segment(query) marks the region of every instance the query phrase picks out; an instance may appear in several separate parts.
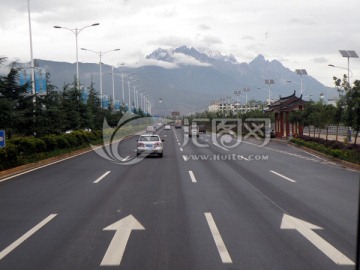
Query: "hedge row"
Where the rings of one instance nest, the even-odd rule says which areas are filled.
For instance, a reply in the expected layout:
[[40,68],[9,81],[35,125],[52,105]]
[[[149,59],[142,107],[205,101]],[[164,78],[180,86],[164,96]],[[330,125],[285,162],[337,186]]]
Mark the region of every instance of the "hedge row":
[[303,146],[331,156],[337,158],[354,163],[359,164],[360,164],[360,149],[357,147],[347,147],[342,145],[341,143],[333,141],[331,143],[327,143],[327,144],[309,140],[307,141],[306,141],[302,138],[294,138],[290,141],[300,146]]
[[79,148],[79,147],[87,145],[97,142],[101,137],[101,132],[89,132],[80,130],[78,131],[74,131],[68,134],[54,135],[48,135],[41,138],[29,137],[24,137],[8,140],[5,148],[0,149],[0,170],[6,169],[25,164],[34,160],[42,159],[40,157],[46,157],[47,153],[59,150]]

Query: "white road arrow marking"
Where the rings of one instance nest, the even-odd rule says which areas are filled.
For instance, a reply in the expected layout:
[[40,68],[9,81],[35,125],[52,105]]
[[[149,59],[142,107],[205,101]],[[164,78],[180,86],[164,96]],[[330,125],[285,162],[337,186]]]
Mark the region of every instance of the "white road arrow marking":
[[103,266],[119,266],[121,262],[124,252],[132,230],[146,230],[139,221],[131,215],[130,215],[118,221],[103,229],[103,230],[108,231],[116,231],[116,232],[106,252],[100,265]]
[[295,229],[319,249],[335,263],[339,265],[354,265],[356,264],[339,251],[333,246],[322,238],[319,235],[312,231],[314,229],[322,229],[322,228],[313,224],[304,221],[286,214],[284,213],[280,229]]
[[21,244],[44,226],[53,219],[53,218],[57,216],[57,214],[51,214],[46,218],[30,230],[13,243],[2,251],[0,253],[0,260],[2,259],[16,248]]

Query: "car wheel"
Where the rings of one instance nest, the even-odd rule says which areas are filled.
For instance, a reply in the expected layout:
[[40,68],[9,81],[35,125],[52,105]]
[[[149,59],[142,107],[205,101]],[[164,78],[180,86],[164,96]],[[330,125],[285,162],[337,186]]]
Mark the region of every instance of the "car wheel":
[[161,159],[163,157],[163,153],[160,153],[159,156]]

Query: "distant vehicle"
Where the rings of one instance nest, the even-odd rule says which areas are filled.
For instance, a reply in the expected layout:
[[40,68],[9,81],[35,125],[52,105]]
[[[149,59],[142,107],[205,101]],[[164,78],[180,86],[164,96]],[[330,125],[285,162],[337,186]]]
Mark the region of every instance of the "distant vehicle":
[[189,137],[193,137],[194,136],[199,137],[199,126],[195,125],[193,125],[189,127]]
[[199,125],[199,132],[204,133],[206,133],[206,126],[204,125]]
[[157,154],[161,157],[163,157],[163,141],[165,141],[161,139],[159,135],[156,135],[146,134],[144,135],[140,135],[137,141],[137,145],[136,154],[137,156],[141,154],[142,153],[153,154]]
[[176,129],[181,129],[182,127],[182,120],[180,119],[176,119],[174,125]]
[[171,130],[171,126],[167,124],[167,125],[164,126],[164,130]]
[[154,134],[156,130],[156,126],[147,126],[146,129],[146,133],[149,134]]

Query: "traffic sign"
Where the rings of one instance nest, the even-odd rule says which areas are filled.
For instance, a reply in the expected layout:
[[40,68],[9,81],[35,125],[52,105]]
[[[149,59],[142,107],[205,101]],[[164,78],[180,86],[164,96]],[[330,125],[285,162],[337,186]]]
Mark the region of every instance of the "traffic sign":
[[5,132],[4,130],[0,130],[0,148],[6,147],[5,146]]

